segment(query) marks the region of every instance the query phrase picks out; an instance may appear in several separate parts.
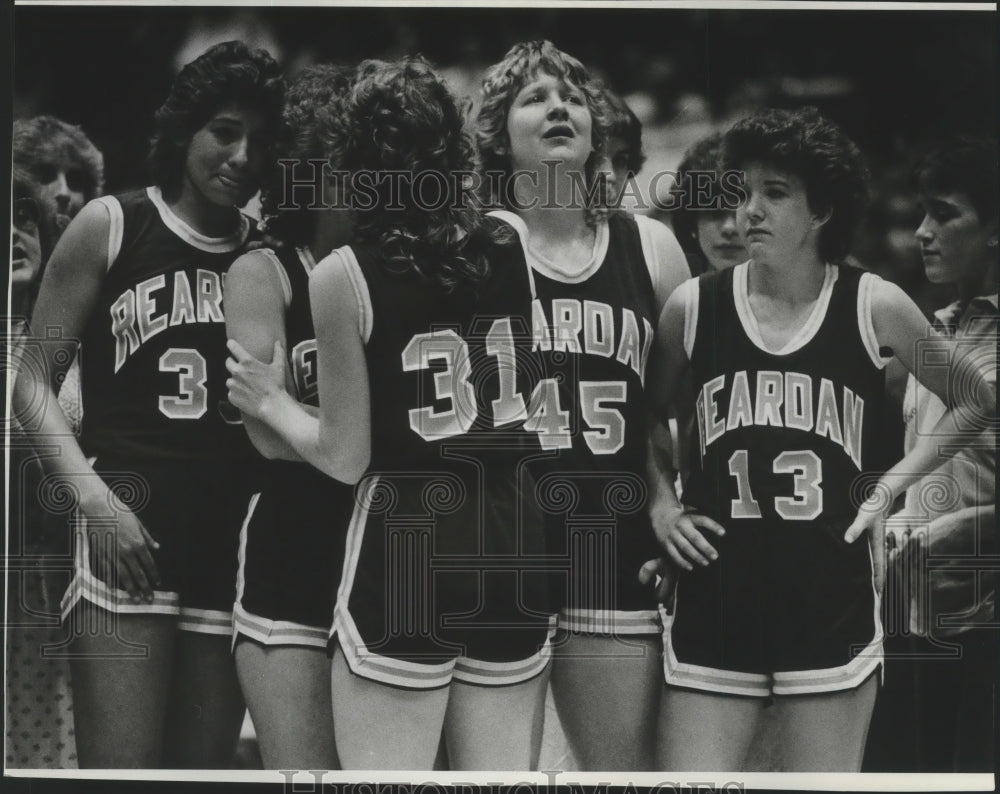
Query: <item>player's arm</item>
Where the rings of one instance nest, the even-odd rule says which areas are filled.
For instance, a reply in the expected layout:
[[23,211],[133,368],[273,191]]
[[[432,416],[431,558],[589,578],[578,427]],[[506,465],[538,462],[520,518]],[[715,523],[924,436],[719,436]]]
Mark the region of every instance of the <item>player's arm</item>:
[[[278,341],[285,348],[285,314],[290,296],[286,296],[281,280],[269,255],[264,250],[257,250],[243,255],[233,263],[226,276],[224,301],[227,336],[238,343],[248,353],[258,360],[267,360]],[[253,445],[266,458],[298,461],[302,460],[291,445],[265,423],[248,413],[243,413],[244,426]],[[292,393],[291,378],[286,365],[281,373],[281,385],[287,392]]]
[[706,529],[719,535],[725,534],[723,528],[710,518],[687,510],[681,503],[676,493],[672,451],[673,441],[667,419],[668,408],[682,395],[681,386],[691,365],[684,344],[688,296],[688,290],[698,290],[697,281],[689,281],[683,288],[675,290],[668,299],[660,316],[655,344],[651,354],[648,390],[651,408],[650,446],[647,465],[650,493],[650,513],[656,535],[671,561],[681,568],[692,570],[694,564],[707,565],[719,555],[701,531]]
[[370,456],[369,403],[367,369],[359,326],[359,313],[353,288],[341,258],[335,252],[317,265],[310,279],[310,295],[317,346],[317,368],[320,409],[317,417],[312,415],[283,388],[284,344],[276,341],[271,364],[264,364],[231,339],[228,345],[232,356],[226,363],[231,376],[227,382],[230,401],[245,414],[258,418],[279,434],[301,458],[334,479],[350,484],[356,483],[366,470]]
[[79,509],[92,518],[113,516],[118,519],[117,550],[107,549],[109,566],[105,570],[117,570],[119,585],[137,601],[141,597],[151,601],[158,574],[149,549],[159,546],[134,515],[112,496],[109,489],[87,460],[56,398],[58,386],[77,352],[78,341],[96,304],[107,269],[110,220],[107,208],[102,203],[92,202],[83,208],[66,229],[50,258],[44,273],[28,333],[19,350],[19,363],[12,402],[15,415],[26,434],[37,447],[54,448],[56,454],[43,457],[46,469],[64,481],[77,496]]
[[[996,419],[995,364],[987,366],[967,348],[958,347],[952,339],[931,332],[927,322],[914,302],[896,285],[878,279],[873,288],[871,310],[873,326],[879,345],[889,347],[906,368],[920,383],[940,397],[949,408],[929,434],[921,435],[913,449],[884,475],[844,537],[851,542],[867,528],[874,528],[897,498],[911,485],[933,471],[946,459],[973,440]],[[926,367],[917,364],[919,350],[933,348],[951,364],[947,367]]]
[[656,311],[661,313],[670,295],[683,283],[691,277],[686,257],[672,230],[664,224],[652,218],[640,216],[636,219],[644,228],[644,233],[649,241],[651,249],[648,253],[653,259],[651,271],[656,302]]

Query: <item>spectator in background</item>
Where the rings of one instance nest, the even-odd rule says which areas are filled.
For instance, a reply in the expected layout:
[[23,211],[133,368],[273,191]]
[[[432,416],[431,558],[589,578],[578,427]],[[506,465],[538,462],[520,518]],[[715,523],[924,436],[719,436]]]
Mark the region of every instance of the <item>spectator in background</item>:
[[622,198],[628,182],[636,176],[641,169],[646,159],[642,146],[642,123],[621,97],[606,87],[603,92],[609,115],[609,128],[605,145],[606,158],[600,167],[608,180],[608,194],[611,199],[610,206],[618,206]]
[[[64,658],[43,656],[43,647],[59,645],[63,636],[57,621],[60,594],[65,585],[53,570],[53,555],[69,553],[67,522],[62,521],[63,534],[61,546],[55,523],[43,509],[38,498],[41,473],[36,454],[22,433],[16,413],[9,428],[10,466],[8,528],[9,532],[6,667],[7,674],[5,758],[9,768],[70,768],[76,766],[68,664]],[[54,233],[53,217],[44,211],[40,187],[26,168],[15,164],[13,171],[11,249],[11,346],[16,345],[34,301],[41,271],[52,249]]]
[[[996,553],[996,437],[988,430],[949,460],[940,459],[940,467],[906,490],[904,510],[891,517],[887,526],[891,578],[904,619],[897,657],[889,659],[890,684],[876,713],[865,766],[869,771],[985,772],[994,769],[993,685],[995,677],[995,572],[974,570],[969,561],[979,555]],[[996,138],[953,137],[927,150],[914,172],[924,217],[916,233],[929,282],[953,286],[958,299],[934,313],[936,330],[955,339],[959,351],[967,351],[994,385],[997,365],[998,218],[1000,211]],[[903,406],[906,451],[931,432],[945,410],[945,404],[910,375]]]
[[40,200],[44,213],[51,218],[55,226],[56,241],[68,224],[87,202],[101,194],[103,187],[103,156],[79,126],[75,126],[52,116],[44,115],[25,120],[16,120],[13,125],[13,161],[15,165],[26,169],[38,187]]
[[[672,227],[686,255],[692,275],[699,275],[705,272],[723,270],[747,260],[748,254],[737,230],[735,209],[727,209],[717,206],[723,198],[718,164],[723,133],[715,133],[695,143],[687,152],[678,167],[678,182],[676,190],[680,205],[670,214]],[[706,200],[714,209],[704,208]]]
[[[76,766],[69,665],[64,657],[43,656],[43,647],[60,645],[64,635],[53,617],[59,613],[59,599],[67,580],[58,573],[59,558],[69,554],[68,524],[65,515],[48,511],[39,499],[41,474],[36,455],[25,440],[15,416],[12,440],[11,508],[8,517],[11,536],[7,663],[8,676],[6,757],[8,765],[24,768],[64,768]],[[48,115],[13,122],[12,141],[13,174],[11,248],[11,333],[21,335],[25,320],[30,316],[45,266],[59,236],[84,203],[100,195],[103,185],[103,156],[80,128]],[[80,424],[79,369],[74,363],[60,389],[59,402],[75,433]]]
[[25,318],[29,314],[43,265],[52,248],[54,232],[51,217],[43,212],[43,204],[39,187],[32,179],[30,172],[16,164],[13,171],[12,187],[11,270],[11,313],[16,318]]

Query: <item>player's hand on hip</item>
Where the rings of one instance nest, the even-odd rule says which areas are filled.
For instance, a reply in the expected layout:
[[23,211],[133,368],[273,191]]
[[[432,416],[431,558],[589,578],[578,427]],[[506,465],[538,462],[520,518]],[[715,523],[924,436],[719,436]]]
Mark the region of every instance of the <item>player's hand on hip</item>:
[[662,557],[647,561],[640,569],[638,573],[638,580],[645,586],[654,585],[658,601],[666,603],[671,599],[677,579],[677,568],[668,560]]
[[[111,493],[102,510],[81,504],[81,508],[89,520],[88,527],[91,548],[97,550],[97,563],[107,584],[113,588],[126,591],[134,603],[153,602],[154,591],[160,584],[160,576],[151,552],[160,549],[159,544],[146,529],[136,515]],[[113,533],[114,542],[108,542],[107,528]],[[109,526],[109,517],[113,523]]]
[[704,515],[684,509],[653,511],[651,515],[655,534],[673,563],[684,570],[693,570],[694,564],[706,566],[712,561],[718,558],[718,552],[705,537],[704,531],[709,531],[720,537],[725,534],[724,528],[718,523]]
[[845,532],[844,539],[847,543],[853,543],[864,531],[878,532],[880,544],[884,543],[884,522],[893,503],[887,487],[880,482],[861,506],[855,518]]
[[284,346],[280,340],[275,342],[271,363],[261,362],[249,353],[235,340],[229,340],[227,344],[231,357],[227,359],[226,366],[231,376],[226,382],[229,401],[245,414],[260,419],[272,403],[285,393],[285,372],[286,368]]

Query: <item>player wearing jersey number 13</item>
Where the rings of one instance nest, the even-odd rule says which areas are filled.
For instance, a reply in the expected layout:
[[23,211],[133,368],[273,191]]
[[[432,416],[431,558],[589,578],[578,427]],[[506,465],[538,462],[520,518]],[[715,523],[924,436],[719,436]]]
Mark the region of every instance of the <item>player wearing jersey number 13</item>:
[[[922,345],[947,347],[947,342],[934,335],[917,307],[899,288],[859,269],[841,265],[864,207],[868,175],[856,146],[834,125],[810,108],[795,112],[766,111],[737,123],[724,137],[723,168],[745,171],[746,200],[736,217],[751,258],[748,263],[687,282],[669,299],[659,321],[661,344],[654,361],[655,398],[661,409],[677,399],[694,402],[699,442],[691,451],[682,507],[669,486],[654,522],[670,563],[680,568],[672,616],[664,614],[664,668],[666,679],[659,751],[662,768],[740,769],[768,696],[775,696],[775,728],[782,731],[783,770],[855,772],[860,766],[882,658],[878,594],[884,569],[881,519],[894,500],[936,454],[938,445],[961,446],[964,431],[996,410],[987,404],[991,389],[967,362],[955,361],[951,373],[965,388],[949,390],[948,373],[916,367]],[[893,354],[933,392],[962,402],[944,417],[930,443],[917,448],[882,477],[864,476],[876,454],[884,364]],[[676,385],[690,374],[694,393],[682,394]],[[853,542],[867,529],[871,545]]]

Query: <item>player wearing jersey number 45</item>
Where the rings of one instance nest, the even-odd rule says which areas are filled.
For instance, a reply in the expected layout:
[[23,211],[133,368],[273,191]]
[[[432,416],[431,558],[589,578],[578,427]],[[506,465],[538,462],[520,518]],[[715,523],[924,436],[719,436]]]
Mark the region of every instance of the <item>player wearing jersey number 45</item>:
[[484,77],[482,106],[477,121],[477,141],[486,185],[496,187],[486,199],[505,208],[493,214],[516,230],[532,281],[532,347],[544,363],[544,375],[529,398],[527,428],[535,432],[545,456],[535,467],[538,499],[544,511],[550,565],[561,572],[557,593],[558,630],[552,680],[554,699],[573,751],[584,770],[650,770],[659,691],[659,625],[654,592],[638,582],[639,568],[657,548],[647,512],[647,418],[644,384],[656,319],[666,297],[689,275],[683,253],[669,229],[651,219],[607,211],[598,192],[612,123],[601,86],[579,61],[545,41],[517,44]]
[[[881,520],[893,501],[941,449],[968,442],[968,429],[996,410],[987,400],[992,391],[969,361],[955,360],[951,369],[917,367],[917,359],[928,347],[947,352],[949,343],[934,334],[916,305],[897,287],[859,269],[841,265],[864,207],[868,175],[856,146],[833,124],[810,108],[795,112],[766,111],[737,123],[724,137],[723,168],[744,170],[747,199],[736,217],[751,258],[748,263],[687,282],[669,299],[660,319],[661,345],[654,362],[657,405],[681,399],[693,401],[699,429],[680,505],[674,498],[660,504],[655,524],[670,561],[680,568],[672,615],[664,615],[664,669],[666,678],[659,758],[662,768],[740,769],[768,697],[775,696],[776,728],[782,731],[783,770],[856,772],[860,765],[882,660],[879,597],[883,567]],[[945,416],[930,444],[919,446],[881,478],[869,473],[880,437],[877,424],[883,389],[883,367],[891,354],[941,397],[961,403]],[[677,387],[687,375],[693,379],[693,394],[682,394]],[[867,530],[871,543],[854,542]]]
[[[70,630],[76,736],[81,767],[230,767],[244,710],[229,647],[238,533],[251,485],[246,465],[252,453],[243,431],[221,407],[225,397],[225,335],[221,279],[248,239],[249,221],[239,210],[257,190],[265,148],[279,118],[283,90],[277,64],[267,53],[230,41],[216,46],[181,70],[159,112],[151,159],[155,184],[146,189],[90,201],[66,229],[45,272],[33,318],[32,337],[44,365],[21,371],[16,398],[19,404],[41,395],[44,410],[33,432],[59,453],[45,458],[54,479],[79,497],[76,574],[63,600],[63,615]],[[83,422],[78,445],[52,393],[75,354],[80,339]]]

